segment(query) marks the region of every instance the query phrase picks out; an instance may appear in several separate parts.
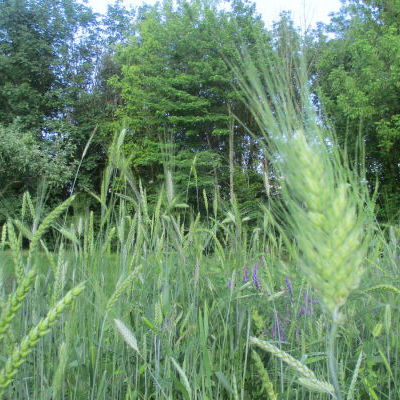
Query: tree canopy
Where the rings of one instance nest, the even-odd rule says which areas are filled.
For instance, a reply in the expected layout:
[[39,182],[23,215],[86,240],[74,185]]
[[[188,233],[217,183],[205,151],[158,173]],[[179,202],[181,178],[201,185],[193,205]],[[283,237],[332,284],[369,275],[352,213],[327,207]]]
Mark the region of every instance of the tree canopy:
[[400,38],[399,1],[350,1],[332,20],[325,32],[335,35],[332,39],[323,38],[318,45],[318,60],[316,64],[316,78],[318,85],[318,93],[328,120],[332,123],[341,143],[346,146],[350,154],[354,154],[359,137],[365,147],[366,167],[367,176],[372,183],[378,178],[381,205],[391,215],[396,214],[400,203],[400,176],[399,172],[400,150],[400,86],[398,78],[400,73]]
[[272,59],[278,58],[286,75],[288,89],[295,99],[299,90],[296,79],[299,63],[306,63],[316,106],[334,129],[341,145],[346,148],[352,160],[357,161],[360,145],[365,151],[365,169],[372,191],[377,178],[382,218],[395,218],[400,202],[399,168],[400,132],[400,102],[399,97],[400,47],[398,1],[348,0],[328,25],[320,25],[316,31],[301,36],[286,12],[269,30],[265,27],[253,4],[246,0],[231,0],[228,7],[221,7],[219,3],[200,0],[165,1],[152,6],[127,9],[118,1],[108,7],[107,15],[101,16],[76,1],[1,0],[0,5],[0,130],[2,138],[0,159],[1,203],[9,204],[25,190],[35,191],[41,179],[45,178],[55,199],[62,200],[72,191],[98,191],[109,145],[115,133],[127,129],[124,147],[133,175],[142,182],[150,197],[157,192],[164,181],[166,170],[171,171],[177,191],[185,196],[188,204],[198,209],[206,206],[203,193],[228,201],[236,200],[241,206],[257,207],[257,201],[267,198],[263,178],[273,179],[262,137],[244,101],[232,67],[245,50],[256,60],[260,43],[267,44]]

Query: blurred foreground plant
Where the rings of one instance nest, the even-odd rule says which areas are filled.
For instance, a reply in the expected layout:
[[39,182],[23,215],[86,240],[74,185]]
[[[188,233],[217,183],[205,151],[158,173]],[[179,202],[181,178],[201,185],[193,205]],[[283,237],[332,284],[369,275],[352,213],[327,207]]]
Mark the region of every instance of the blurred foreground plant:
[[[297,257],[297,262],[302,272],[309,282],[319,294],[326,312],[331,316],[332,322],[327,348],[328,356],[328,367],[335,394],[330,393],[339,400],[343,399],[337,377],[334,350],[337,329],[341,319],[340,310],[345,303],[351,291],[357,288],[359,284],[369,236],[365,229],[368,218],[368,199],[367,190],[360,176],[347,165],[345,155],[340,151],[333,135],[328,129],[323,128],[312,106],[304,66],[298,65],[298,74],[295,78],[297,93],[287,89],[293,84],[287,80],[287,74],[279,61],[260,45],[259,58],[254,60],[244,51],[240,54],[241,63],[239,67],[233,67],[236,72],[250,110],[256,118],[259,128],[263,132],[268,150],[281,186],[283,202],[274,208],[275,218],[280,220],[286,228],[285,234],[288,247]],[[265,343],[261,347],[280,357],[267,346],[273,346]],[[303,384],[308,387],[313,386],[303,380]],[[260,345],[255,338],[252,343]]]

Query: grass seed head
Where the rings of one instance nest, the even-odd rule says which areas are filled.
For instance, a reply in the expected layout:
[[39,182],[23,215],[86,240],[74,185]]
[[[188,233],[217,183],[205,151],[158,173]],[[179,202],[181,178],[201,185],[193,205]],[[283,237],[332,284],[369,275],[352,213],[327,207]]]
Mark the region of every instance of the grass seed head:
[[304,132],[299,131],[282,146],[283,159],[281,169],[285,178],[284,197],[288,211],[287,218],[291,226],[301,254],[300,264],[303,272],[314,287],[319,293],[327,310],[331,313],[342,306],[346,301],[351,291],[358,287],[361,273],[361,265],[364,255],[362,239],[363,234],[362,217],[362,212],[357,206],[356,196],[341,175],[335,172],[327,147],[321,144],[312,146],[306,139]]

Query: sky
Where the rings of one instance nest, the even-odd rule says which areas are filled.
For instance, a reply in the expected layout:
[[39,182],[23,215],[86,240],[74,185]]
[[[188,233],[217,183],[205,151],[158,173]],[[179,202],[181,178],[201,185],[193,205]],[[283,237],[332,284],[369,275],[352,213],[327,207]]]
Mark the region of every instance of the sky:
[[[267,27],[271,27],[273,21],[278,20],[280,12],[286,10],[290,10],[295,24],[300,27],[303,31],[310,26],[315,26],[317,22],[329,22],[329,12],[340,10],[341,0],[255,0],[257,11],[262,14],[265,23]],[[107,8],[107,4],[113,4],[114,0],[88,0],[87,4],[95,11],[101,13],[105,13]],[[128,7],[132,6],[136,7],[144,3],[149,4],[154,4],[157,0],[124,0],[124,5]]]

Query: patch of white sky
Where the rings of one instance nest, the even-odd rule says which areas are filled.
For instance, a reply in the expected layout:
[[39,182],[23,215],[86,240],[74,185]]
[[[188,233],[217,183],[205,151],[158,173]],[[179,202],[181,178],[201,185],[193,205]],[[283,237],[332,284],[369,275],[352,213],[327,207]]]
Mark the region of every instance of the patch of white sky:
[[[255,0],[257,10],[262,16],[267,27],[271,27],[274,21],[279,20],[280,13],[284,11],[290,11],[294,22],[302,31],[316,26],[317,22],[321,22],[328,23],[330,19],[330,13],[339,11],[342,4],[340,0]],[[96,12],[106,14],[108,4],[114,4],[114,0],[82,0]],[[134,7],[135,8],[144,4],[154,5],[157,0],[124,0],[122,4],[128,8]]]

